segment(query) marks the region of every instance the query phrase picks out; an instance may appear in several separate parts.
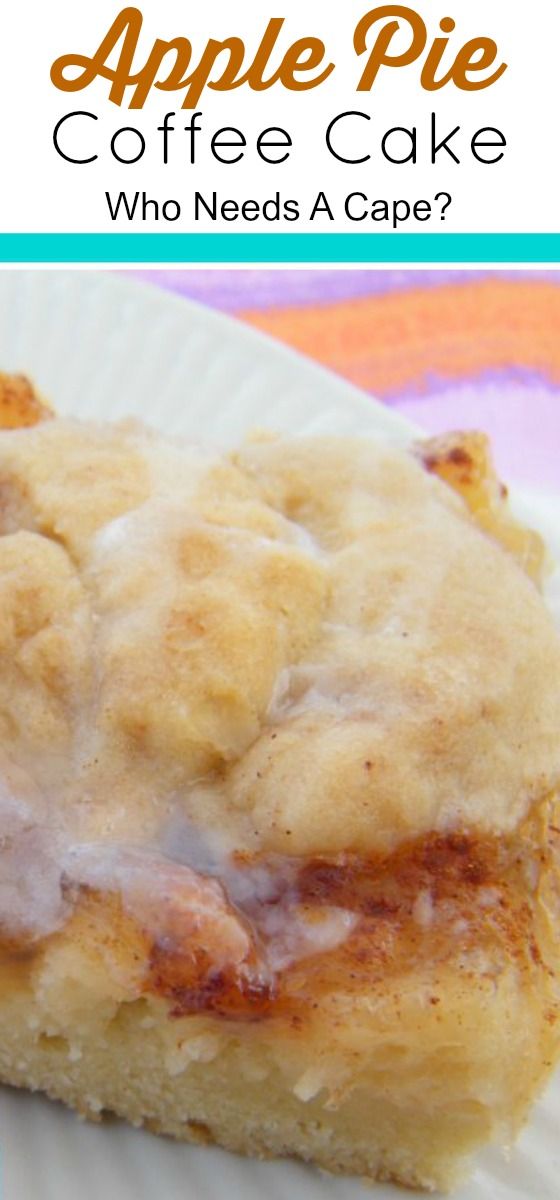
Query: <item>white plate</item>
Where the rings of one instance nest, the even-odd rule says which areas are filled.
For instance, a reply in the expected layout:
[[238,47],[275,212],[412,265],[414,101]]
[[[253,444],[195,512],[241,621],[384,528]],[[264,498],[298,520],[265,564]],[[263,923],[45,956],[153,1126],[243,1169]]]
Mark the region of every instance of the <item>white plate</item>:
[[[410,424],[339,379],[240,324],[153,288],[105,274],[66,271],[23,272],[0,272],[0,363],[3,370],[26,370],[62,413],[109,418],[134,413],[165,429],[226,443],[239,439],[248,428],[267,427],[294,432],[377,432],[394,442],[405,444],[416,431]],[[356,1180],[339,1180],[293,1162],[257,1163],[215,1149],[184,1146],[113,1122],[101,1127],[81,1123],[72,1113],[38,1096],[0,1089],[0,1148],[4,1178],[4,1200],[176,1200],[260,1200],[264,1193],[272,1200],[363,1200],[372,1195],[381,1200],[412,1195],[381,1184],[373,1193]],[[530,1124],[507,1162],[495,1151],[485,1151],[469,1184],[456,1194],[456,1200],[558,1200],[560,1085],[559,1077],[534,1112]],[[555,497],[523,495],[516,499],[521,511],[541,527],[560,560],[560,528]],[[559,595],[558,579],[551,584],[550,597]]]

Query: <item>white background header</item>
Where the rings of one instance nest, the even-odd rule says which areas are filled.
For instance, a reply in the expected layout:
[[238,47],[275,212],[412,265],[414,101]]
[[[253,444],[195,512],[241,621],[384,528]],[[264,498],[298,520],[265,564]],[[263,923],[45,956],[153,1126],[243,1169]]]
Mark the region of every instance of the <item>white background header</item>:
[[[282,0],[271,5],[210,0],[199,6],[179,0],[137,0],[144,19],[133,68],[144,66],[156,39],[189,38],[193,48],[192,64],[199,60],[209,38],[242,37],[246,47],[245,69],[251,64],[270,18],[285,18],[266,72],[271,74],[295,39],[312,36],[325,42],[325,62],[335,68],[317,89],[292,93],[278,83],[266,91],[253,91],[246,85],[227,93],[205,89],[197,105],[193,132],[193,109],[182,109],[185,91],[151,91],[142,110],[128,109],[131,87],[121,108],[109,100],[110,81],[98,78],[84,90],[65,94],[51,83],[51,66],[61,55],[92,57],[124,4],[110,0],[80,6],[73,0],[23,0],[3,11],[0,56],[2,186],[0,204],[0,232],[98,231],[385,232],[396,222],[406,232],[551,232],[559,229],[556,140],[559,82],[560,8],[556,0],[538,0],[530,5],[504,0],[411,0],[410,7],[423,17],[428,35],[425,50],[412,65],[382,68],[370,92],[356,90],[369,53],[358,57],[352,42],[358,21],[377,5],[361,0],[326,6],[322,0]],[[444,17],[456,20],[441,65],[441,75],[470,37],[494,38],[498,46],[496,65],[506,62],[509,68],[495,84],[481,91],[464,92],[451,83],[437,91],[423,90],[419,75]],[[504,134],[503,158],[491,166],[476,160],[471,149],[473,134],[489,125]],[[266,163],[257,151],[258,136],[270,126],[286,132],[262,140],[286,144],[265,150],[265,157],[288,156],[283,163]],[[243,155],[237,163],[221,163],[212,151],[211,138],[225,126],[240,131],[218,138],[221,157]],[[81,111],[59,127],[59,147],[70,158],[97,158],[81,165],[67,161],[54,149],[53,131],[64,116]],[[404,51],[412,36],[404,20],[390,48],[395,55]],[[393,158],[406,158],[416,144],[417,163],[390,163],[382,153],[382,139],[394,127],[384,146]],[[338,116],[331,138],[332,149],[343,158],[369,158],[361,164],[341,163],[327,147],[326,130]],[[130,165],[116,160],[110,147],[116,133],[115,149],[122,158],[142,157]],[[321,205],[312,223],[309,217],[323,192],[331,213]],[[460,163],[442,145],[431,162],[433,150],[450,135],[448,144]],[[379,20],[367,39],[370,47],[384,22]],[[502,152],[500,146],[480,152],[489,157]],[[120,193],[127,196],[112,221]],[[498,141],[496,133],[478,140]]]

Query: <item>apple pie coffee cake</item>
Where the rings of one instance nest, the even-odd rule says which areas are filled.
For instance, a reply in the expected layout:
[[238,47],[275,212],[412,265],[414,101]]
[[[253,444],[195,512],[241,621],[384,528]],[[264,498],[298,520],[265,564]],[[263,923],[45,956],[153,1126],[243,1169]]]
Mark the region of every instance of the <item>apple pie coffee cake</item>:
[[165,437],[132,420],[110,425],[55,418],[24,379],[0,380],[0,1080],[63,1100],[89,1118],[112,1112],[149,1129],[254,1155],[297,1155],[329,1169],[429,1188],[453,1186],[481,1144],[512,1142],[559,1053],[560,934],[558,781],[560,777],[560,641],[539,590],[546,557],[540,538],[513,521],[482,435],[452,435],[399,451],[371,438],[256,436],[228,454]]

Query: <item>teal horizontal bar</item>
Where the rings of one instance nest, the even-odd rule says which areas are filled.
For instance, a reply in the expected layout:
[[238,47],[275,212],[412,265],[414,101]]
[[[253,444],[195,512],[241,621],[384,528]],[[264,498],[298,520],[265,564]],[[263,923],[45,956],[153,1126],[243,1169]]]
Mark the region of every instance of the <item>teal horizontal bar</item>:
[[560,262],[560,233],[315,233],[124,233],[0,233],[0,262],[5,263],[202,263],[409,263],[484,263],[488,262],[519,263],[545,263]]

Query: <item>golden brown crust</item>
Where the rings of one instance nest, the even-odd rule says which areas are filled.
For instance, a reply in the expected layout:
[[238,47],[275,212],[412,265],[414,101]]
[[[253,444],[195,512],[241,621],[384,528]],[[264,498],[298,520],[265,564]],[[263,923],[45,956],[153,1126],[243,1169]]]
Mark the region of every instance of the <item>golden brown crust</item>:
[[545,547],[542,539],[535,531],[525,528],[511,516],[507,504],[507,488],[500,482],[493,464],[489,439],[483,433],[460,431],[424,440],[418,444],[417,451],[426,468],[455,490],[463,499],[478,525],[492,536],[514,556],[529,576],[537,583],[542,582],[545,560]]
[[29,427],[53,417],[53,412],[39,396],[30,380],[25,375],[8,375],[0,372],[0,429],[8,430]]

